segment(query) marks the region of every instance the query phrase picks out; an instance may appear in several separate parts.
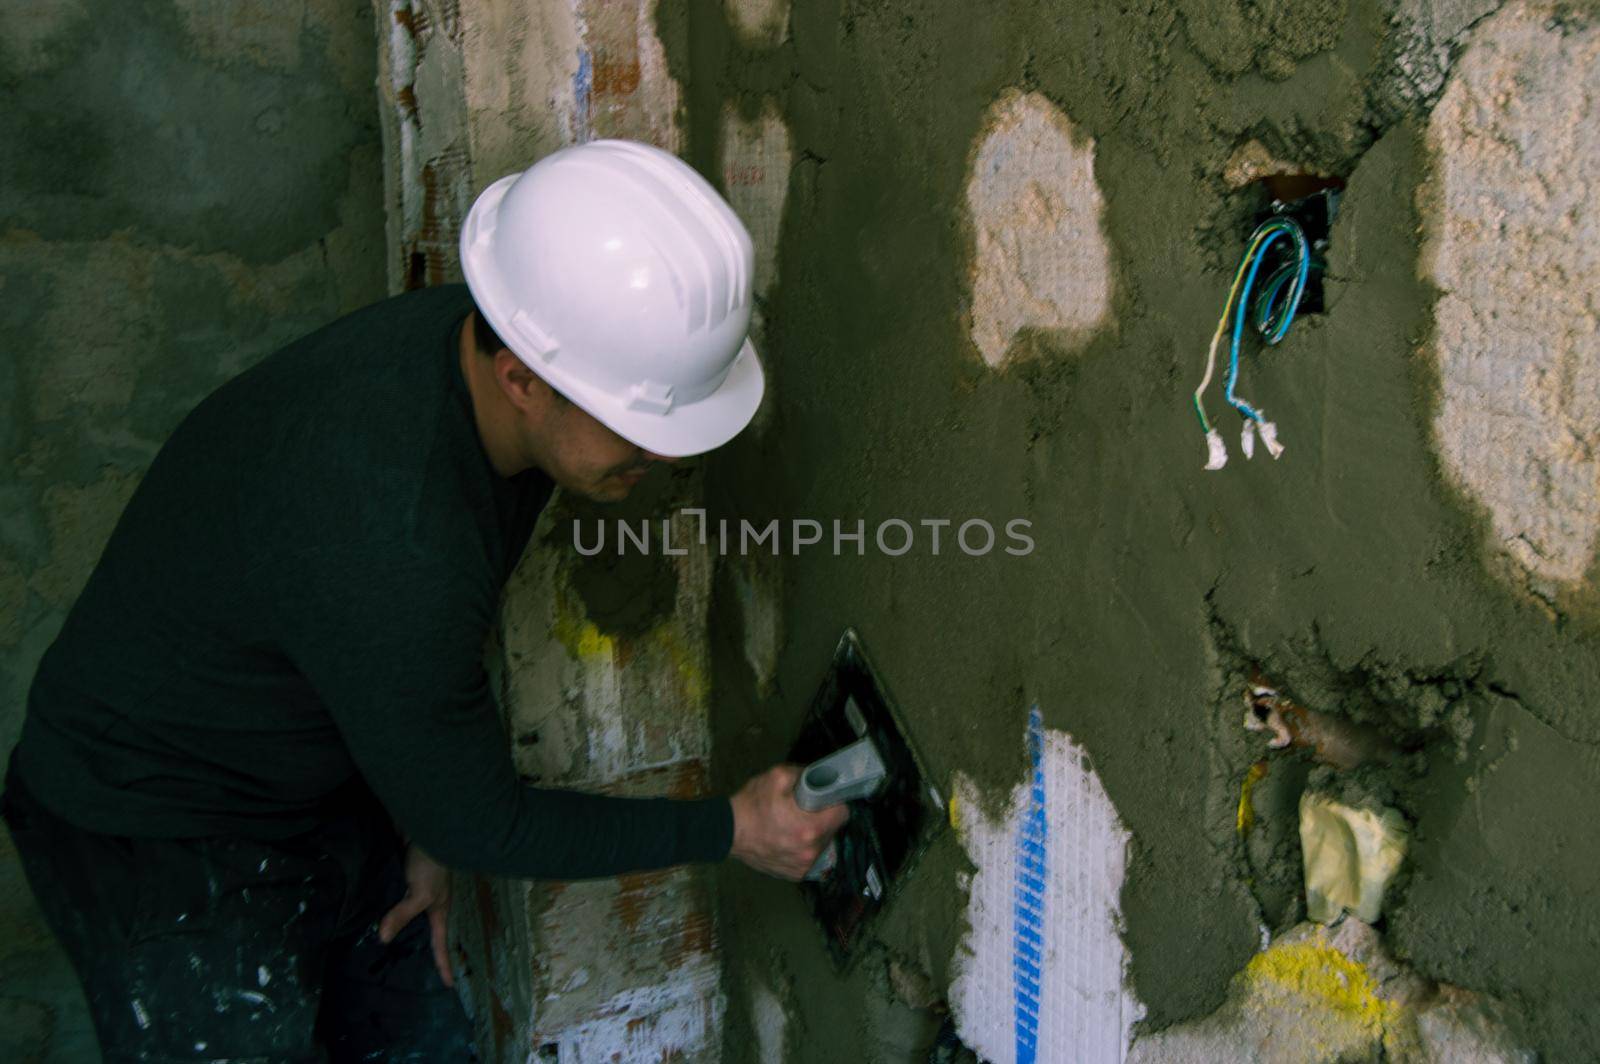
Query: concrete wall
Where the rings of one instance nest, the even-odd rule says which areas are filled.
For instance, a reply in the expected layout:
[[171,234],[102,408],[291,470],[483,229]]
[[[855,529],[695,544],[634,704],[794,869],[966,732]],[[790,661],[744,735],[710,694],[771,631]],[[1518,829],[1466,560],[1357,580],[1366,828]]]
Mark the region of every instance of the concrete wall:
[[[1454,2],[1002,4],[673,0],[661,17],[689,20],[667,61],[686,89],[688,158],[735,193],[753,123],[793,151],[782,206],[763,350],[773,395],[765,426],[709,459],[706,485],[714,518],[867,521],[867,547],[721,560],[711,610],[716,783],[727,788],[785,753],[842,628],[858,626],[961,820],[915,866],[851,970],[835,973],[797,890],[730,866],[718,877],[730,999],[724,1055],[733,1060],[917,1060],[947,1002],[962,1036],[996,1060],[1018,1059],[1009,958],[990,997],[970,991],[994,935],[1010,954],[1013,912],[981,905],[987,866],[1013,850],[1030,706],[1041,710],[1046,762],[1079,796],[1052,828],[1051,887],[1106,907],[1067,917],[1088,970],[1127,963],[1127,985],[1042,1006],[1037,1032],[1110,1023],[1112,1052],[1037,1059],[1369,1059],[1586,1059],[1600,1035],[1586,978],[1600,962],[1600,923],[1586,897],[1600,864],[1600,602],[1595,553],[1597,347],[1591,261],[1597,204],[1591,169],[1599,25],[1590,7]],[[1255,206],[1248,180],[1273,171],[1321,172],[1349,179],[1332,240],[1327,314],[1302,320],[1277,350],[1247,349],[1240,391],[1269,410],[1288,449],[1280,461],[1240,455],[1238,417],[1209,397],[1234,457],[1213,473],[1189,401]],[[1306,923],[1296,805],[1305,790],[1397,809],[1410,829],[1410,851],[1374,928],[1348,920],[1334,933]],[[1261,676],[1335,724],[1358,723],[1402,753],[1340,773],[1244,727],[1246,689]],[[925,534],[900,558],[875,549],[870,529],[894,519],[1031,519],[1032,554],[972,556]]]
[[[0,314],[4,346],[0,375],[0,749],[9,750],[17,734],[34,665],[53,637],[140,475],[172,427],[209,391],[276,347],[384,294],[382,182],[371,11],[350,0],[230,3],[91,0],[6,1],[0,8],[0,76],[8,103],[0,114]],[[75,983],[32,907],[8,841],[0,833],[0,1059],[94,1060],[94,1044]]]

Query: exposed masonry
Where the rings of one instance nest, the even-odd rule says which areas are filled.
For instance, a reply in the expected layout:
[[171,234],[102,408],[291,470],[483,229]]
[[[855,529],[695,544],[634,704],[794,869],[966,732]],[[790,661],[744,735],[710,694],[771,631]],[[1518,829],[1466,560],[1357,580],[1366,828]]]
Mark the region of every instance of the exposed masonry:
[[1068,343],[1080,343],[1109,317],[1111,294],[1111,256],[1101,223],[1104,201],[1094,176],[1094,143],[1042,95],[1009,91],[991,107],[971,167],[966,193],[976,251],[972,276],[972,338],[987,365],[1000,366],[1015,335],[1026,327],[1059,331]]
[[1600,523],[1600,309],[1593,279],[1600,270],[1600,219],[1593,207],[1600,190],[1593,163],[1600,155],[1600,26],[1560,23],[1542,6],[1517,2],[1480,26],[1433,113],[1427,132],[1437,166],[1435,182],[1421,196],[1426,229],[1423,269],[1442,292],[1436,307],[1435,351],[1442,390],[1434,428],[1443,464],[1460,486],[1488,510],[1494,545],[1528,576],[1537,594],[1580,582],[1593,564]]

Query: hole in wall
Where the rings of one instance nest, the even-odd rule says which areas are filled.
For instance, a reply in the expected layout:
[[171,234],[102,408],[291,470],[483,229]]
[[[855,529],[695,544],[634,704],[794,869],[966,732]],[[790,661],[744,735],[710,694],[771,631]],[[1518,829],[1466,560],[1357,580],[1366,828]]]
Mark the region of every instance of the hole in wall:
[[[1235,840],[1238,876],[1256,900],[1265,929],[1275,935],[1308,918],[1302,833],[1302,798],[1308,795],[1381,816],[1397,815],[1413,827],[1428,790],[1428,770],[1441,757],[1462,757],[1475,713],[1492,690],[1482,682],[1483,663],[1466,659],[1429,672],[1369,656],[1354,664],[1336,665],[1316,641],[1280,646],[1265,655],[1244,646],[1235,629],[1213,613],[1211,631],[1220,669],[1211,714],[1212,749],[1218,769],[1208,803],[1208,827],[1221,846],[1230,828]],[[1408,869],[1403,860],[1384,893],[1391,900],[1402,896]],[[1366,921],[1381,929],[1386,925],[1381,914]]]

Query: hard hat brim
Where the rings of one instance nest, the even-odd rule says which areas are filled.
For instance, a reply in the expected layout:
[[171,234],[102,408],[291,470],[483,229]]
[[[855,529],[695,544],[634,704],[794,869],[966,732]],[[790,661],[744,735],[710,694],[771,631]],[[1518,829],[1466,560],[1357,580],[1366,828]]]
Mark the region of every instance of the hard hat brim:
[[558,381],[545,374],[535,360],[521,359],[552,387],[624,439],[651,453],[674,458],[702,454],[728,443],[751,422],[764,394],[764,373],[752,342],[746,338],[722,383],[709,394],[693,402],[675,405],[665,414],[630,409],[610,395],[577,381]]

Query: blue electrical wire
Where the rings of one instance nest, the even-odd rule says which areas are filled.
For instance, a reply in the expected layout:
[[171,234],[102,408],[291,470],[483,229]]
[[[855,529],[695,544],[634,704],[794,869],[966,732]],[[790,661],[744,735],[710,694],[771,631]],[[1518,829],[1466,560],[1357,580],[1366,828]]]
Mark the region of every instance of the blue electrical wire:
[[1247,402],[1234,395],[1239,369],[1239,359],[1244,321],[1251,306],[1250,296],[1256,276],[1272,244],[1280,237],[1288,237],[1294,245],[1297,264],[1288,296],[1280,303],[1276,300],[1293,267],[1282,268],[1270,277],[1255,306],[1255,323],[1269,344],[1277,344],[1289,330],[1302,296],[1310,264],[1309,249],[1302,230],[1294,221],[1282,217],[1270,219],[1259,226],[1250,241],[1253,246],[1257,235],[1263,237],[1259,245],[1254,246],[1245,280],[1239,294],[1231,340],[1230,361],[1225,391],[1226,400],[1244,416],[1258,423],[1265,421],[1262,415]]

